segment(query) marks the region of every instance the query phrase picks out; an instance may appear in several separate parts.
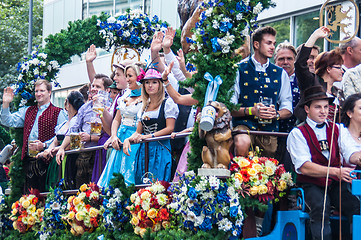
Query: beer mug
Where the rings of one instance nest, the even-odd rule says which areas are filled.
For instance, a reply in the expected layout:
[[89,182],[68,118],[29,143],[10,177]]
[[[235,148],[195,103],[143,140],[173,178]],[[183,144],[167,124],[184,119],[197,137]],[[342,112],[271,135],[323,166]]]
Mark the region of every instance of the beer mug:
[[212,129],[214,124],[216,113],[216,109],[212,106],[208,105],[202,109],[202,113],[200,123],[199,125],[202,130],[207,131],[213,130]]
[[36,155],[41,151],[35,150],[31,150],[30,148],[30,144],[36,142],[34,141],[29,141],[28,144],[28,156],[33,158],[37,156]]
[[[266,107],[271,107],[273,106],[272,101],[272,99],[267,97],[264,97],[260,96],[259,102],[263,104]],[[272,123],[272,119],[266,119],[258,118],[258,123],[261,124],[270,124]]]
[[99,117],[96,117],[92,118],[92,119],[90,123],[90,128],[91,126],[90,133],[92,135],[101,135],[102,125],[102,123]]
[[99,90],[96,96],[96,98],[93,102],[93,111],[100,115],[102,115],[104,111],[104,109],[108,101],[108,97],[109,97],[107,92],[102,90]]
[[70,133],[70,147],[72,150],[76,150],[81,148],[82,146],[81,140],[81,136],[77,133],[73,132],[75,133]]

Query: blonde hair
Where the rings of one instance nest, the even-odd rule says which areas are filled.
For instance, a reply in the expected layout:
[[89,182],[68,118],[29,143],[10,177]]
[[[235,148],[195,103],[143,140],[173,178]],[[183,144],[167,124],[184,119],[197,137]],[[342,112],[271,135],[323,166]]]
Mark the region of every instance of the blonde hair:
[[[156,104],[156,108],[158,108],[162,103],[165,97],[165,92],[164,87],[162,83],[159,79],[154,79],[159,81],[159,88],[157,94]],[[146,91],[145,88],[145,82],[149,80],[144,80],[144,81],[141,88],[141,93],[143,105],[142,110],[144,112],[146,108],[149,104],[150,100],[149,95]],[[153,79],[149,79],[152,80],[154,80]]]
[[134,63],[133,63],[129,65],[126,66],[124,73],[126,74],[126,73],[129,68],[133,69],[136,74],[136,76],[139,76],[140,74],[140,69],[144,67],[144,64],[140,62],[136,62]]

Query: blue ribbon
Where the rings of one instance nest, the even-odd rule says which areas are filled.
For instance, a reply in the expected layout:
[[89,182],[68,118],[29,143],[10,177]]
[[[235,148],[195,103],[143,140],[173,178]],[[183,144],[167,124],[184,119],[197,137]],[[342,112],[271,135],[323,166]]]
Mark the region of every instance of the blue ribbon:
[[208,82],[209,81],[206,92],[204,106],[210,101],[215,101],[216,99],[219,88],[219,87],[222,83],[223,82],[220,76],[218,74],[214,79],[212,76],[209,72],[206,72],[204,76],[204,80],[205,78]]
[[141,96],[141,88],[137,88],[139,89],[131,90],[130,98],[131,97],[137,97]]

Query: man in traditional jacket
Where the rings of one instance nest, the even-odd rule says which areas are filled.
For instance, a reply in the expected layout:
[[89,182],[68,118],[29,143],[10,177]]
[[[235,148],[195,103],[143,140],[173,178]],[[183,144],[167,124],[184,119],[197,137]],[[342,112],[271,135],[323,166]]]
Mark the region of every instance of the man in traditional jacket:
[[[233,125],[236,130],[251,130],[274,131],[279,131],[279,120],[289,118],[292,114],[292,101],[291,88],[287,72],[281,68],[269,62],[275,50],[276,39],[275,41],[276,32],[274,28],[268,26],[257,29],[252,36],[252,42],[254,53],[250,58],[243,61],[239,64],[232,102],[241,105],[238,111],[232,111],[233,121]],[[247,156],[251,143],[258,145],[264,150],[263,155],[274,156],[277,148],[277,138],[273,136],[250,136],[246,134],[239,134],[234,137],[235,154],[238,156]]]
[[4,89],[2,109],[0,115],[1,124],[7,126],[7,127],[24,128],[22,152],[21,158],[23,161],[26,177],[25,192],[32,188],[38,189],[40,192],[45,190],[45,183],[48,163],[43,161],[43,159],[38,159],[29,156],[29,150],[36,151],[42,151],[50,145],[52,139],[55,135],[55,127],[67,120],[67,115],[62,109],[54,106],[50,100],[51,98],[52,84],[46,80],[39,80],[35,82],[35,98],[38,105],[23,107],[16,112],[12,114],[9,109],[9,105],[14,97],[13,89],[9,87]]
[[[310,227],[313,239],[321,239],[321,232],[323,209],[323,204],[326,184],[328,185],[325,209],[323,239],[331,239],[330,214],[330,209],[331,205],[339,210],[339,192],[341,191],[341,211],[352,223],[352,216],[359,213],[360,205],[359,201],[350,191],[347,183],[353,181],[349,174],[354,168],[340,167],[340,160],[341,156],[347,164],[359,162],[360,154],[357,149],[356,143],[352,138],[348,138],[346,131],[349,131],[341,125],[337,125],[333,127],[333,123],[327,121],[329,104],[333,102],[334,98],[328,96],[321,85],[316,85],[305,90],[304,95],[304,101],[300,103],[304,108],[307,114],[307,118],[304,123],[291,131],[287,140],[287,148],[291,156],[297,176],[297,182],[304,190],[306,206],[310,216]],[[329,161],[330,160],[329,177],[326,183],[327,170]],[[341,188],[339,188],[339,179],[341,179]]]

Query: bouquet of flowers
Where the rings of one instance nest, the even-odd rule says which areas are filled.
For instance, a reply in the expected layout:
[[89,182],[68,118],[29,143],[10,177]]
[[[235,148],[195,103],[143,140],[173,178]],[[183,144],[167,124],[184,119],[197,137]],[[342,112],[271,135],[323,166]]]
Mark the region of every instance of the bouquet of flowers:
[[21,98],[20,106],[24,106],[26,103],[30,104],[34,103],[34,91],[35,89],[34,84],[37,80],[44,79],[50,82],[54,82],[56,88],[59,84],[56,80],[57,75],[59,71],[59,63],[55,60],[51,60],[51,61],[47,58],[47,54],[40,52],[39,54],[38,50],[34,50],[31,54],[30,58],[24,58],[24,62],[19,62],[18,65],[17,70],[19,73],[18,80],[15,84],[15,95],[20,94]]
[[116,18],[111,16],[104,21],[101,21],[99,18],[97,24],[101,29],[99,32],[102,37],[106,40],[106,49],[109,50],[113,45],[117,47],[124,45],[132,47],[138,50],[149,47],[153,37],[154,32],[161,30],[163,31],[167,28],[167,24],[160,21],[156,15],[153,17],[152,22],[149,18],[147,14],[143,13],[141,9],[129,10],[125,14],[120,16]]
[[144,234],[149,227],[154,232],[164,229],[170,226],[170,212],[168,206],[172,199],[170,194],[167,190],[170,183],[157,181],[149,187],[142,189],[131,195],[130,199],[132,203],[130,207],[130,211],[132,215],[131,224],[133,225],[135,233],[143,237]]
[[103,222],[105,227],[109,230],[115,230],[122,231],[125,223],[129,222],[129,212],[126,208],[128,207],[129,203],[129,198],[125,197],[119,188],[114,188],[110,185],[109,188],[103,190],[104,197],[103,201],[103,205],[105,209],[103,216]]
[[71,228],[71,233],[76,236],[81,235],[86,231],[89,232],[93,232],[95,228],[99,226],[104,209],[102,203],[103,203],[103,199],[99,193],[99,187],[93,183],[87,184],[83,184],[78,191],[77,196],[72,196],[68,198],[68,202],[67,207],[68,212],[64,219],[70,224]]
[[239,196],[238,192],[242,186],[238,180],[221,180],[213,176],[209,177],[205,176],[196,176],[193,171],[185,173],[180,179],[179,182],[172,185],[171,190],[173,193],[173,201],[170,205],[170,208],[174,209],[176,214],[182,214],[184,227],[193,231],[203,230],[204,231],[223,231],[227,233],[231,239],[238,239],[242,231],[241,228],[243,224],[243,214],[239,200]]
[[31,229],[38,228],[41,221],[42,221],[44,208],[40,208],[40,204],[39,199],[35,194],[23,195],[19,200],[12,204],[12,209],[10,219],[13,223],[13,228],[21,233],[25,233]]
[[231,166],[231,170],[235,179],[239,180],[239,182],[244,184],[249,193],[252,197],[256,198],[261,202],[265,203],[269,200],[273,200],[278,201],[278,197],[281,197],[285,195],[285,190],[293,185],[292,177],[290,173],[285,171],[283,164],[279,164],[277,160],[272,158],[252,156],[248,158],[242,157],[237,157],[233,158],[233,162]]
[[66,229],[62,220],[62,215],[66,215],[67,202],[63,194],[63,190],[61,188],[63,181],[62,179],[55,190],[51,189],[50,194],[47,195],[43,216],[43,219],[39,233],[41,239],[45,239],[49,236],[53,235],[57,229]]

